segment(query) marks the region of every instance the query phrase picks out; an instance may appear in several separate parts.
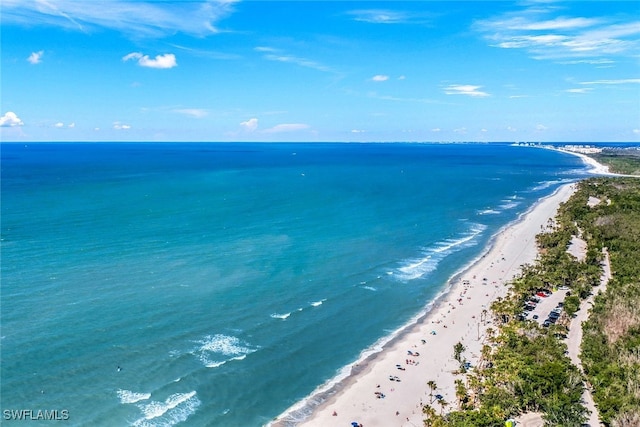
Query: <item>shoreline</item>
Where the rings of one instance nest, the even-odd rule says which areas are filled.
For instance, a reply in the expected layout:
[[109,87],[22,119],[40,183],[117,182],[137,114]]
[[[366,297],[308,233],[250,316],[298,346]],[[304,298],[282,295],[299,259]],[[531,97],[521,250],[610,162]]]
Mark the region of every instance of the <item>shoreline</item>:
[[[433,395],[440,394],[452,407],[456,402],[454,381],[457,377],[452,373],[460,367],[453,357],[453,346],[460,341],[466,348],[462,355],[473,367],[479,362],[481,350],[493,321],[489,309],[491,303],[508,292],[506,284],[519,274],[522,265],[534,262],[538,254],[535,237],[555,215],[559,204],[567,200],[575,190],[574,184],[566,184],[559,187],[554,193],[539,200],[526,212],[496,233],[481,254],[449,279],[441,292],[416,316],[390,336],[385,337],[364,352],[360,359],[344,368],[338,375],[266,425],[275,427],[298,426],[348,425],[353,422],[361,423],[364,427],[377,426],[422,426],[422,405],[429,403],[435,405]],[[435,381],[437,388],[430,391],[426,381]]]

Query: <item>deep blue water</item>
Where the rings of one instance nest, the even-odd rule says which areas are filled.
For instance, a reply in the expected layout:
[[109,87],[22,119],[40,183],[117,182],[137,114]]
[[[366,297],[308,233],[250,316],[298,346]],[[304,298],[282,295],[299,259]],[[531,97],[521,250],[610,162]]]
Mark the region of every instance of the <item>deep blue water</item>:
[[120,426],[131,425],[262,426],[311,393],[418,314],[446,285],[447,280],[479,255],[495,233],[561,184],[585,177],[585,168],[577,157],[548,150],[496,144],[122,144],[2,144],[1,410],[67,410],[70,418],[63,425]]

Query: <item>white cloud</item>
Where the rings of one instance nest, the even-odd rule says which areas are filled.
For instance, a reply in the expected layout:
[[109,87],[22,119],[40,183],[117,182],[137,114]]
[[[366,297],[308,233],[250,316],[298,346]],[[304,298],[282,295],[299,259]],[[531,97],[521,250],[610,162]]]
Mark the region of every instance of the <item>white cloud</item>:
[[247,130],[247,131],[252,132],[256,130],[258,126],[258,119],[256,118],[252,118],[248,120],[240,123],[241,126]]
[[475,22],[474,28],[484,34],[485,38],[495,47],[514,49],[523,49],[529,52],[534,59],[570,60],[576,63],[583,58],[591,59],[595,63],[612,63],[611,56],[622,56],[633,57],[639,46],[638,39],[640,32],[640,21],[625,21],[623,16],[604,16],[597,18],[559,16],[551,16],[558,9],[550,8],[545,9],[533,7],[503,14],[494,18]]
[[136,37],[161,37],[174,34],[178,32],[200,36],[220,32],[215,24],[233,13],[235,0],[212,0],[179,2],[169,1],[109,0],[107,8],[103,2],[95,1],[61,0],[43,0],[17,1],[2,1],[2,21],[32,26],[52,25],[85,32],[89,32],[99,28],[109,28]]
[[640,83],[640,79],[618,79],[616,80],[601,80],[586,82],[582,82],[579,84],[588,85],[597,85],[599,84],[606,85],[631,84],[638,84]]
[[203,109],[192,108],[189,108],[185,109],[174,109],[173,111],[177,113],[183,114],[194,118],[202,118],[207,116],[208,115],[208,111]]
[[541,124],[539,124],[536,126],[536,130],[539,131],[543,131],[548,129],[547,127]]
[[534,31],[551,30],[563,30],[590,27],[600,23],[600,19],[574,18],[559,17],[554,19],[534,22],[529,21],[525,18],[514,18],[506,27],[512,30],[530,30]]
[[365,130],[354,129],[350,131],[352,132],[350,133],[363,133],[367,132]]
[[640,134],[640,129],[634,129],[631,131],[635,134]]
[[385,75],[376,75],[372,77],[371,80],[377,82],[387,81],[389,78],[389,76]]
[[305,124],[301,124],[295,123],[297,124],[280,124],[268,129],[264,130],[265,133],[279,133],[297,131],[308,129],[309,125]]
[[568,89],[564,92],[571,93],[577,93],[582,94],[587,93],[593,89],[591,88],[570,88],[572,89]]
[[37,52],[32,52],[30,56],[27,59],[28,62],[35,65],[41,63],[42,56],[43,56],[45,51],[41,50]]
[[430,130],[433,132],[441,132],[441,129],[439,128],[434,128]]
[[0,118],[0,127],[6,127],[23,126],[24,124],[23,122],[14,112],[8,111],[1,117]]
[[120,130],[126,130],[131,129],[131,126],[127,124],[123,124],[119,122],[115,121],[113,125],[113,129]]
[[407,78],[403,75],[402,75],[398,77],[398,80],[404,80]]
[[303,67],[325,72],[332,72],[331,68],[315,61],[285,53],[278,49],[268,47],[261,46],[254,48],[255,51],[264,53],[263,58],[267,60],[294,64]]
[[427,13],[418,13],[387,9],[361,9],[347,12],[348,15],[352,16],[355,21],[377,24],[422,24],[430,22],[432,20],[432,16]]
[[450,85],[444,89],[446,94],[451,95],[465,95],[475,97],[482,97],[491,96],[487,93],[479,90],[483,86],[469,85]]
[[168,69],[177,66],[176,58],[174,54],[167,54],[157,55],[155,59],[151,59],[148,55],[144,55],[138,52],[134,52],[124,56],[122,59],[125,62],[132,59],[136,60],[140,66],[152,68],[164,69]]
[[75,123],[73,122],[69,124],[68,127],[69,128],[75,128]]
[[63,128],[64,126],[65,125],[61,122],[59,122],[55,124],[54,127],[59,128]]

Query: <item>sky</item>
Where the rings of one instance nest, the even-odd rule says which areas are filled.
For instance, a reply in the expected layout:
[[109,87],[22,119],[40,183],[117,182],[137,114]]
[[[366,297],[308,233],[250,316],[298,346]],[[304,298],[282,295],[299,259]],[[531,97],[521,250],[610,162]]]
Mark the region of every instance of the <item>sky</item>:
[[135,141],[396,142],[487,141],[552,142],[640,142],[640,1],[404,1],[62,0],[1,0],[0,137],[2,141]]

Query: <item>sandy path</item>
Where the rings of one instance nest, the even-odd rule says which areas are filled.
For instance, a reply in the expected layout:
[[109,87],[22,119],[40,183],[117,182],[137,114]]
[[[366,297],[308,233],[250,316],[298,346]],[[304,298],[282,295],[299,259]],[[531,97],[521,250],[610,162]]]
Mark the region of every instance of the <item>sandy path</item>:
[[[582,323],[588,319],[595,295],[599,292],[605,292],[607,284],[611,277],[611,271],[608,252],[604,249],[605,260],[603,264],[603,272],[601,277],[600,284],[588,298],[581,302],[580,309],[572,320],[570,326],[567,340],[568,354],[572,362],[582,371],[582,367],[581,360],[579,356],[580,350],[580,346],[583,336]],[[591,392],[587,386],[583,394],[583,399],[587,408],[591,413],[587,422],[591,427],[601,426],[599,419],[597,407],[595,405]]]

